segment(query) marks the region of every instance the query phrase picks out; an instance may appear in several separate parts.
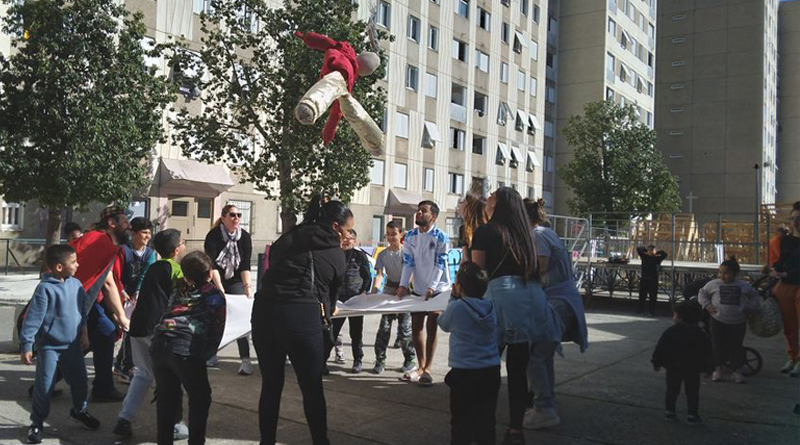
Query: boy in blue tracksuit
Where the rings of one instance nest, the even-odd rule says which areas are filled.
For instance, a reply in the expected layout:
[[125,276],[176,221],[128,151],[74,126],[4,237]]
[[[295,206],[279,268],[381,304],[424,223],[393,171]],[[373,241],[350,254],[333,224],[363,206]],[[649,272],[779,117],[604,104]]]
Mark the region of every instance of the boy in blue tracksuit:
[[28,433],[28,443],[41,443],[43,424],[50,411],[50,393],[57,367],[61,370],[70,387],[73,405],[69,417],[91,429],[98,429],[100,422],[87,412],[87,374],[83,352],[89,345],[85,308],[87,296],[80,281],[72,276],[78,268],[77,257],[74,249],[68,245],[53,245],[48,248],[45,255],[45,261],[51,272],[44,275],[34,294],[20,332],[21,360],[23,364],[32,364],[34,343],[38,355],[32,403],[31,418],[32,423]]
[[492,302],[481,299],[488,285],[488,275],[476,263],[464,262],[460,266],[452,292],[452,298],[445,311],[438,319],[438,325],[446,332],[450,332],[449,347],[449,364],[451,368],[444,381],[450,388],[451,430],[451,445],[468,445],[474,441],[480,445],[495,444],[495,414],[500,383],[500,360],[496,338],[495,312]]

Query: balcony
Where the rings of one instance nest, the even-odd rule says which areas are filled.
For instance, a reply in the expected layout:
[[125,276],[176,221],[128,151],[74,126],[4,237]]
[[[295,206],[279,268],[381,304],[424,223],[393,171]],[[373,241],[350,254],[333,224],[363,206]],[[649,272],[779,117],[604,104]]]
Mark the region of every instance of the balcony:
[[466,107],[454,103],[450,103],[450,118],[455,121],[461,123],[466,123],[467,119],[467,111]]

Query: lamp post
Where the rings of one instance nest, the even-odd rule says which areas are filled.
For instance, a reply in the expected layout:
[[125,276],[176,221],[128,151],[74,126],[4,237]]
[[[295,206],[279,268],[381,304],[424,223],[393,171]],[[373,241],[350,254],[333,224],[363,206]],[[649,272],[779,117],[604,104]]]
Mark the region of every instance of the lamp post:
[[755,212],[754,235],[754,241],[755,261],[758,262],[760,241],[760,203],[761,199],[760,172],[760,164],[756,163],[753,167],[755,171],[755,183],[756,187],[755,194]]

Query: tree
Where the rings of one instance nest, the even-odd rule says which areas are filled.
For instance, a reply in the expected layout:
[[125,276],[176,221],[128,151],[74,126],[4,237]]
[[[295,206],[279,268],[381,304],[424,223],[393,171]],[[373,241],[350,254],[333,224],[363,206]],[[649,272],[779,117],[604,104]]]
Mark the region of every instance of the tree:
[[141,43],[146,29],[141,14],[131,15],[113,0],[42,0],[20,3],[13,0],[2,0],[11,7],[3,21],[3,31],[11,35],[15,53],[7,58],[0,57],[0,191],[6,200],[23,202],[35,199],[48,211],[47,246],[58,242],[60,238],[62,208],[85,210],[92,202],[128,202],[132,193],[150,182],[151,167],[147,161],[155,145],[162,137],[162,119],[165,106],[173,100],[168,81],[145,68],[143,55],[156,56],[162,52],[160,46],[144,51]]
[[[200,114],[194,114],[184,107],[173,122],[176,133],[176,140],[186,156],[208,162],[224,162],[245,181],[250,182],[270,199],[279,198],[284,230],[292,227],[303,204],[311,194],[322,191],[348,202],[354,192],[367,184],[370,156],[346,122],[340,123],[335,140],[326,146],[322,145],[321,132],[326,116],[311,126],[302,126],[294,117],[294,109],[305,92],[318,80],[323,54],[307,48],[293,32],[317,32],[351,44],[357,53],[368,48],[378,53],[377,40],[384,36],[362,21],[352,21],[357,5],[350,0],[299,0],[285,3],[284,8],[272,9],[259,0],[217,0],[201,17],[203,47],[197,56],[179,50],[172,62],[176,72],[190,74],[178,81],[188,91],[202,92],[206,106]],[[356,82],[353,94],[375,120],[379,122],[385,106],[385,92],[372,86],[385,73],[385,59],[375,73]]]
[[587,103],[584,107],[584,116],[571,116],[563,131],[567,141],[574,149],[573,159],[559,170],[559,175],[572,190],[575,196],[567,201],[574,214],[586,214],[594,212],[607,212],[628,215],[660,211],[667,212],[676,211],[681,204],[676,179],[669,171],[660,152],[655,149],[656,132],[640,122],[633,105],[622,107],[609,101]]

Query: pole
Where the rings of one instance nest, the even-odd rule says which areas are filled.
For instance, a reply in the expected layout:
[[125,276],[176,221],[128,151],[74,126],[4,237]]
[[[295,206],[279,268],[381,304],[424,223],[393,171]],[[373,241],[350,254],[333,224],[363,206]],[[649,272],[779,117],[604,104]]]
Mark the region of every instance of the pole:
[[6,239],[6,258],[5,271],[5,275],[9,275],[9,266],[10,246],[10,239]]
[[754,249],[756,257],[756,265],[758,262],[759,251],[760,241],[759,243],[760,235],[760,207],[761,197],[760,176],[759,172],[760,166],[757,162],[754,166],[755,174],[755,183],[756,187],[755,194],[755,211],[754,234]]
[[675,272],[675,263],[676,241],[676,214],[673,212],[671,216],[672,224],[672,244],[671,267],[671,287],[670,302],[673,303],[675,302],[675,289],[676,285]]

